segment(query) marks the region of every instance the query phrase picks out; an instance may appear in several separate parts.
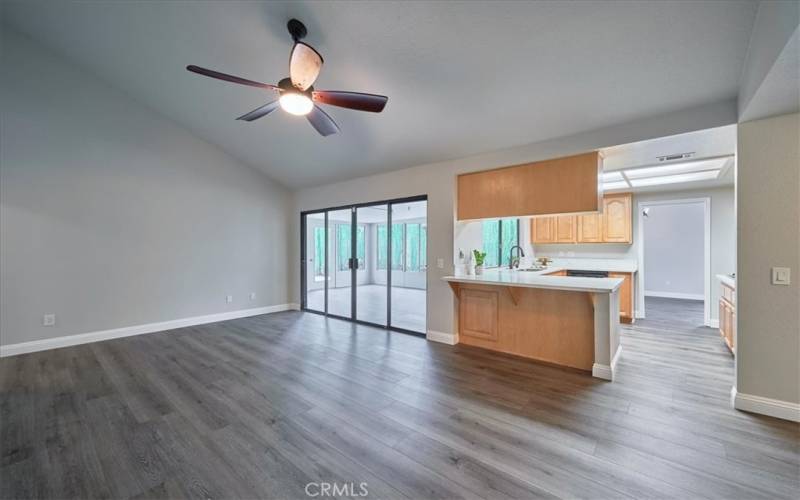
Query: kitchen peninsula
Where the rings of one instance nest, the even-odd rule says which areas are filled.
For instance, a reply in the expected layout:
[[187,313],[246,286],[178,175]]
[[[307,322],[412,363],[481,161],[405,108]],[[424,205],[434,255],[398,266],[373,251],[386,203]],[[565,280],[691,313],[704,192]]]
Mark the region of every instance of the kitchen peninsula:
[[619,290],[624,280],[620,278],[587,278],[563,276],[566,269],[551,267],[540,271],[514,270],[489,270],[478,276],[448,276],[443,278],[450,286],[457,299],[458,343],[499,351],[548,363],[592,372],[593,376],[608,380],[613,380],[615,362],[619,353]]

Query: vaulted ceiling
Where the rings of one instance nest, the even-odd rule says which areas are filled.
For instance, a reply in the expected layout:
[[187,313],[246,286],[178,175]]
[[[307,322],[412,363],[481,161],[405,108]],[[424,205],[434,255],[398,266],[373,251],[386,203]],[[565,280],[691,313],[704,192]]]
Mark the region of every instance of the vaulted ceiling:
[[[132,96],[291,189],[525,144],[735,97],[756,9],[753,1],[637,2],[337,2],[3,2],[3,21]],[[363,91],[389,95],[389,102],[382,115],[329,107],[342,132],[323,139],[304,119],[279,112],[250,124],[234,118],[274,98],[264,91],[213,80],[186,72],[185,65],[194,64],[273,84],[287,75],[291,41],[284,24],[293,16],[303,21],[310,31],[306,41],[322,53],[326,61],[316,88]]]

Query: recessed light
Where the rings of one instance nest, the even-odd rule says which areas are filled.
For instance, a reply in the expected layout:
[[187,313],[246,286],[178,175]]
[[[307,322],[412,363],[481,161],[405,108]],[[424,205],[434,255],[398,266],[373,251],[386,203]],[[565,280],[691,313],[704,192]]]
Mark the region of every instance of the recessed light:
[[602,173],[601,177],[603,182],[609,182],[622,181],[623,179],[622,175],[620,171],[611,171]]
[[683,173],[696,172],[710,170],[718,170],[723,168],[729,157],[711,159],[687,162],[643,168],[627,169],[624,172],[626,177],[630,179],[635,179],[658,176]]
[[716,179],[721,170],[718,169],[709,171],[695,172],[673,175],[651,177],[636,179],[630,179],[630,182],[633,187],[639,187],[688,182],[706,180]]
[[611,190],[622,189],[626,189],[629,187],[628,183],[623,180],[618,182],[604,182],[602,185],[604,191]]

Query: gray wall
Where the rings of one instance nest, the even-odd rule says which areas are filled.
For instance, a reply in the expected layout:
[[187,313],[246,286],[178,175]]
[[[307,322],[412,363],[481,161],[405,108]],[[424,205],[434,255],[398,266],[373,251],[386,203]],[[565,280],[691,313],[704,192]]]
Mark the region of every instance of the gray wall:
[[646,266],[644,270],[645,295],[651,294],[676,294],[690,296],[702,300],[704,296],[704,272],[705,212],[703,203],[680,203],[682,204],[656,205],[649,207],[648,217],[643,220],[643,249]]
[[[620,258],[637,260],[639,251],[639,226],[638,207],[640,202],[672,200],[709,197],[711,201],[711,268],[709,272],[711,291],[710,316],[712,320],[718,319],[719,284],[715,277],[718,274],[728,274],[736,271],[736,240],[735,199],[733,186],[721,188],[635,194],[633,201],[633,231],[634,241],[632,245],[610,244],[548,245],[535,245],[536,256],[567,257],[569,252],[573,253],[572,257],[597,258]],[[644,307],[644,288],[642,284],[642,273],[638,273],[636,287],[636,308],[640,313]]]
[[[1,75],[2,119],[0,162],[0,338],[2,345],[289,302],[286,272],[289,194],[259,172],[236,161],[218,149],[65,62],[4,28],[2,38],[2,66],[8,70]],[[42,327],[43,313],[57,313],[56,327]],[[233,295],[234,303],[224,301],[227,294]],[[248,300],[251,292],[258,294],[255,301]]]
[[[519,147],[460,159],[418,166],[396,171],[298,191],[294,195],[294,213],[352,203],[365,202],[428,194],[428,229],[427,324],[429,330],[447,333],[455,332],[453,295],[442,277],[453,273],[453,254],[456,175],[463,172],[474,171],[575,154],[610,146],[731,124],[736,122],[736,101],[725,101],[661,116]],[[292,261],[290,284],[293,302],[299,302],[300,288],[299,257]],[[291,238],[293,254],[299,255],[299,221]],[[440,257],[446,265],[441,269],[435,265]],[[291,220],[300,221],[298,215]]]
[[[800,114],[795,113],[739,124],[737,203],[738,240],[737,297],[737,392],[800,404],[800,133]],[[770,271],[772,266],[791,267],[791,286],[772,285]]]

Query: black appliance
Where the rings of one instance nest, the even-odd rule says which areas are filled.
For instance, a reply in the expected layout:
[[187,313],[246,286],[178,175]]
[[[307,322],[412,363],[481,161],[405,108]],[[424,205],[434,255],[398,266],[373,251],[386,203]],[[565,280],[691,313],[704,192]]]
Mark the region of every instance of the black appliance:
[[577,270],[566,270],[567,276],[574,277],[604,278],[608,278],[608,271],[599,271]]

